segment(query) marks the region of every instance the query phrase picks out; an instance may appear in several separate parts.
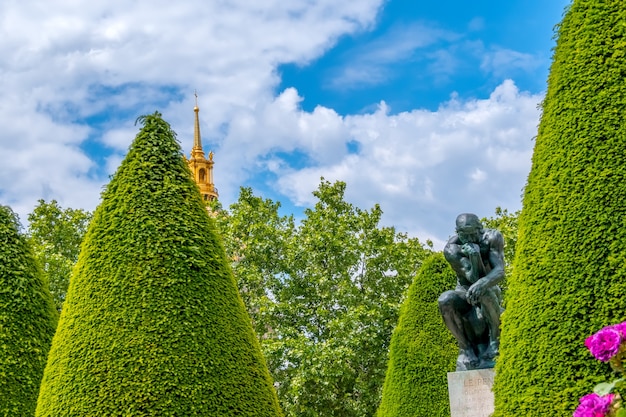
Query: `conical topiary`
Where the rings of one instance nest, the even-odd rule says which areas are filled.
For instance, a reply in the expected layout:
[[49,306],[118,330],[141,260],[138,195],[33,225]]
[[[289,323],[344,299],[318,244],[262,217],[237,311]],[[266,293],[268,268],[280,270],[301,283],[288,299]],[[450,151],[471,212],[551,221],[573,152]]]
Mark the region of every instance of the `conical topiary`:
[[509,278],[502,321],[501,347],[494,384],[496,417],[571,416],[581,396],[591,391],[596,383],[611,378],[609,366],[596,361],[584,346],[584,339],[602,327],[626,319],[626,9],[624,0],[573,0],[560,24],[530,172],[524,194],[513,275]]
[[169,125],[156,113],[141,119],[143,126],[106,189],[85,237],[50,352],[37,407],[37,416],[280,416],[281,412],[264,359],[238,291],[221,243]]
[[438,308],[438,298],[443,292],[454,288],[456,284],[455,274],[441,253],[435,253],[425,260],[409,289],[407,298],[402,304],[398,324],[393,333],[390,346],[390,357],[384,384],[381,404],[377,413],[377,417],[406,417],[423,416],[450,417],[447,381],[447,372],[454,372],[458,349],[456,341],[445,325]]
[[34,415],[37,398],[47,355],[57,322],[57,315],[49,288],[26,240],[18,231],[19,224],[14,214],[8,207],[0,205],[0,416],[22,417]]

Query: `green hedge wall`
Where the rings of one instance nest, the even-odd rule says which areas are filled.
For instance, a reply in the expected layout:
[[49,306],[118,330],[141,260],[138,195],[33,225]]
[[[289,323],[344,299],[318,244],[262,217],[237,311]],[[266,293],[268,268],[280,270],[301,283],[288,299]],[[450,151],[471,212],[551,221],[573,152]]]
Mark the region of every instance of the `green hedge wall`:
[[143,127],[105,191],[84,240],[50,352],[37,407],[37,416],[282,416],[267,368],[213,222],[208,214],[169,124],[156,113],[142,118]]
[[34,415],[38,392],[48,353],[57,322],[57,315],[49,288],[26,240],[18,231],[19,225],[15,216],[8,207],[0,205],[0,416],[22,417]]
[[571,416],[580,396],[590,391],[596,382],[609,378],[608,366],[593,359],[583,344],[585,338],[603,326],[626,319],[626,9],[623,0],[573,0],[557,30],[557,40],[532,161],[532,166],[525,189],[513,275],[509,278],[502,324],[501,353],[496,365],[495,391],[496,417]]
[[438,298],[444,291],[452,289],[456,286],[456,276],[441,253],[435,253],[426,259],[408,290],[407,298],[402,305],[398,323],[393,333],[390,346],[390,358],[383,388],[382,401],[377,413],[377,417],[450,417],[450,412],[447,381],[447,372],[454,372],[458,350],[456,342],[446,327],[438,309]]

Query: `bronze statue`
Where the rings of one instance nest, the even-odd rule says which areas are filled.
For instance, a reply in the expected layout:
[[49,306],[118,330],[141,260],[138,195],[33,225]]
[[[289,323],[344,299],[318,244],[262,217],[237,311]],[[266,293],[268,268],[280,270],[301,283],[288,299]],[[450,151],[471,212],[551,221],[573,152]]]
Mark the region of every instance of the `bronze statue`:
[[438,299],[439,309],[446,325],[458,342],[459,350],[456,367],[457,371],[476,369],[491,368],[495,365],[495,358],[498,353],[500,329],[500,316],[503,310],[501,306],[501,291],[498,284],[504,277],[504,241],[500,232],[493,229],[485,229],[476,215],[465,213],[459,215],[456,220],[456,235],[452,236],[444,248],[444,256],[457,275],[457,285],[455,289],[444,292]]

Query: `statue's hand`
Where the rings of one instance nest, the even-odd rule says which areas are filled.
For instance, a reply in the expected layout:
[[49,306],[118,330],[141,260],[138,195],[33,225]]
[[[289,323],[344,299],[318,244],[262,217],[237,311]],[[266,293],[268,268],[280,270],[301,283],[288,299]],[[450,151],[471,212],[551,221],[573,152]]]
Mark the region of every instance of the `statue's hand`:
[[471,243],[466,243],[461,246],[461,252],[467,256],[475,255],[479,253],[479,249],[478,245]]
[[471,285],[467,292],[467,298],[471,305],[478,305],[481,299],[485,294],[488,289],[487,281],[483,279],[479,279],[478,281]]

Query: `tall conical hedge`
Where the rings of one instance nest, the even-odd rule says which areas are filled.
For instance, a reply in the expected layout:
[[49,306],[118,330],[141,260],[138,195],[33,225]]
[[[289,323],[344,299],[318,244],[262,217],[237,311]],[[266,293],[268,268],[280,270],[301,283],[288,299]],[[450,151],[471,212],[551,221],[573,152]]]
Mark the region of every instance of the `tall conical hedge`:
[[269,374],[212,219],[208,214],[170,126],[156,113],[142,118],[143,126],[118,170],[106,188],[84,240],[50,352],[37,407],[37,416],[256,416],[277,416],[281,414]]
[[37,398],[49,348],[57,322],[57,315],[49,288],[26,240],[18,231],[19,224],[13,213],[8,207],[0,205],[0,416],[23,417],[34,415]]
[[626,319],[626,7],[623,0],[573,0],[558,29],[557,39],[530,172],[524,194],[514,271],[509,280],[502,323],[501,350],[496,366],[495,393],[496,417],[571,416],[580,396],[591,391],[596,382],[608,379],[608,366],[593,359],[583,344],[585,338],[603,326]]
[[382,401],[377,413],[377,417],[413,417],[417,416],[450,417],[447,381],[447,372],[453,372],[458,354],[458,347],[452,335],[448,330],[439,312],[437,299],[444,291],[452,289],[456,286],[455,274],[441,253],[435,253],[426,259],[408,290],[407,298],[402,304],[398,323],[393,333],[390,346],[390,358],[383,388]]

